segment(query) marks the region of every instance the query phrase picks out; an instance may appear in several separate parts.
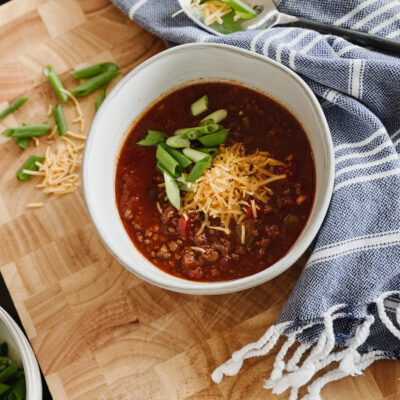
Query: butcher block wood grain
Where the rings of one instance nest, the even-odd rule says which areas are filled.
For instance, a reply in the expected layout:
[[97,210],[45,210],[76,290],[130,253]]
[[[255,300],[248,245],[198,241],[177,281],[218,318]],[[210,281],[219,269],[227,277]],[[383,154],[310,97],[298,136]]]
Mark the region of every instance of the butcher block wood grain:
[[[287,399],[287,393],[276,397],[262,388],[263,379],[270,373],[276,351],[269,356],[247,361],[238,377],[225,378],[220,385],[213,384],[209,377],[213,369],[228,358],[232,352],[248,342],[256,340],[276,318],[298,277],[305,259],[273,281],[243,292],[220,296],[191,296],[172,293],[145,283],[118,264],[102,245],[88,217],[81,191],[60,197],[47,196],[35,188],[35,179],[22,184],[15,179],[15,172],[29,154],[44,154],[45,142],[22,151],[12,141],[2,137],[0,143],[0,268],[54,399],[95,400],[246,399]],[[54,66],[66,88],[72,89],[76,83],[69,73],[73,68],[103,61],[113,61],[120,65],[124,74],[149,57],[165,48],[162,42],[132,22],[106,0],[14,0],[0,7],[0,110],[19,96],[27,94],[31,98],[23,107],[0,123],[0,130],[24,123],[39,123],[50,120],[47,114],[48,104],[54,105],[58,102],[42,73],[43,65],[50,64]],[[392,400],[400,398],[400,363],[376,362],[362,377],[350,378],[329,385],[322,391],[325,400]],[[86,119],[85,133],[94,114],[93,104],[96,94],[80,100]],[[30,202],[44,202],[43,208],[29,211],[25,205]],[[74,107],[69,103],[65,111],[69,122],[74,118]]]

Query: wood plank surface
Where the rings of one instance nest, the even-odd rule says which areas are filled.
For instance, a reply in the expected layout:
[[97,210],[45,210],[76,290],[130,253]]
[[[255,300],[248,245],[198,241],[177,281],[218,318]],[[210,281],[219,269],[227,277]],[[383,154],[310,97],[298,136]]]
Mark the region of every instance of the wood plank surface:
[[[286,399],[288,395],[275,396],[262,388],[263,379],[269,376],[276,351],[269,356],[247,361],[238,377],[225,378],[220,385],[214,385],[209,377],[213,369],[228,358],[232,352],[248,342],[258,339],[269,325],[274,323],[304,265],[304,257],[297,265],[273,281],[243,292],[219,296],[192,296],[173,293],[151,286],[128,272],[107,252],[97,236],[86,211],[81,190],[62,197],[47,196],[35,188],[35,180],[25,183],[15,180],[15,172],[29,154],[44,154],[45,144],[22,151],[12,141],[2,137],[0,141],[0,268],[54,398],[58,400],[165,399]],[[106,0],[14,0],[0,7],[0,110],[20,95],[27,94],[31,98],[23,107],[0,123],[0,130],[24,123],[38,123],[51,120],[47,116],[48,104],[54,105],[58,102],[42,73],[43,65],[52,64],[67,89],[76,85],[69,72],[76,67],[102,61],[116,61],[124,74],[147,58],[164,49],[164,44],[130,20]],[[373,364],[362,377],[350,378],[329,385],[322,391],[325,400],[400,400],[400,363],[383,361]],[[86,131],[94,113],[95,94],[79,101],[86,116]],[[26,203],[44,201],[44,208],[28,211]],[[70,122],[74,115],[73,106],[69,104],[65,113]]]

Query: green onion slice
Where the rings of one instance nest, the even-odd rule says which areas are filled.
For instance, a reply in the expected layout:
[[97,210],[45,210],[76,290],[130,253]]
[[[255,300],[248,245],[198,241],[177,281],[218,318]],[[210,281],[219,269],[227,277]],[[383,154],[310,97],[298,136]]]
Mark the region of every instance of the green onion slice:
[[26,125],[18,127],[13,128],[12,127],[13,131],[11,136],[17,138],[29,138],[35,136],[42,136],[46,134],[50,129],[50,125],[46,124],[40,124],[38,125]]
[[67,132],[67,127],[63,111],[61,104],[57,104],[52,113],[54,119],[57,127],[58,133],[58,135],[62,136],[66,134]]
[[191,160],[180,152],[180,151],[168,146],[164,143],[160,143],[160,147],[161,146],[166,150],[179,162],[183,169],[187,167],[193,163],[193,161]]
[[195,191],[194,187],[191,182],[187,182],[186,179],[188,175],[189,174],[181,174],[183,175],[177,178],[176,177],[176,181],[180,190],[188,192],[193,192]]
[[255,18],[257,15],[254,9],[242,1],[240,0],[220,0],[225,3],[235,11],[235,13],[239,15],[241,19],[246,19],[246,20]]
[[190,142],[188,138],[183,135],[177,135],[175,136],[171,136],[167,138],[166,143],[169,146],[175,148],[182,148],[190,146]]
[[71,91],[72,94],[77,97],[83,97],[88,95],[99,88],[105,85],[115,78],[120,74],[120,70],[109,70],[93,77],[89,79]]
[[64,89],[64,88],[62,84],[52,66],[48,65],[49,66],[44,67],[44,73],[47,78],[48,79],[56,94],[60,101],[65,102],[68,100],[68,96],[61,90]]
[[207,154],[214,158],[218,155],[220,154],[220,150],[216,147],[214,148],[196,148],[196,150]]
[[178,161],[161,146],[159,145],[158,144],[156,154],[156,158],[169,174],[173,177],[177,177],[181,175],[182,171],[182,167]]
[[107,85],[105,85],[100,93],[97,98],[95,102],[95,111],[97,112],[104,100],[105,100],[107,88]]
[[208,97],[209,96],[205,95],[199,99],[191,105],[191,111],[193,116],[196,116],[204,112],[208,109]]
[[175,181],[168,173],[164,172],[163,172],[165,184],[166,192],[168,198],[170,202],[175,208],[179,210],[181,206],[180,197],[180,191],[178,185]]
[[18,367],[17,363],[13,362],[7,368],[0,372],[0,383],[6,383],[16,377],[18,371]]
[[200,121],[200,125],[217,124],[223,120],[227,117],[228,113],[226,109],[220,109],[210,114],[204,118]]
[[203,173],[206,169],[211,167],[211,156],[205,156],[207,157],[197,162],[193,167],[186,179],[186,182],[193,182],[197,180]]
[[190,148],[186,148],[184,149],[183,150],[183,154],[190,159],[195,162],[199,162],[199,161],[208,157],[209,157],[208,155],[203,152],[198,151]]
[[199,140],[201,144],[207,147],[214,147],[221,144],[225,142],[229,134],[229,129],[225,129],[218,132],[200,137],[198,140]]
[[16,175],[17,179],[21,180],[22,181],[28,181],[31,177],[31,175],[27,174],[26,174],[22,171],[25,170],[37,171],[39,168],[36,163],[37,162],[42,163],[45,159],[44,157],[34,156],[30,156],[20,168],[17,172]]
[[25,150],[27,148],[30,138],[16,138],[16,143],[21,149]]
[[20,97],[12,103],[11,102],[10,106],[0,113],[0,120],[4,119],[4,118],[17,109],[25,103],[28,99],[28,97]]
[[[212,133],[218,131],[221,127],[220,125],[216,124],[208,124],[208,125],[186,128],[179,129],[174,132],[174,135],[184,135],[188,137],[192,140],[197,139],[199,136]],[[197,136],[193,138],[189,137],[192,133],[195,133]]]
[[4,136],[7,137],[12,137],[12,136],[14,129],[12,128],[8,128],[1,133],[3,137]]
[[74,78],[79,79],[89,78],[98,75],[103,72],[112,70],[114,71],[119,70],[119,68],[115,63],[111,62],[106,62],[94,65],[88,67],[73,71],[71,73]]
[[8,395],[8,396],[7,400],[25,400],[26,396],[26,388],[25,377],[20,377],[22,378],[18,379],[14,386]]
[[148,130],[146,136],[136,144],[143,146],[153,146],[163,142],[165,137],[165,133],[158,131],[152,130]]

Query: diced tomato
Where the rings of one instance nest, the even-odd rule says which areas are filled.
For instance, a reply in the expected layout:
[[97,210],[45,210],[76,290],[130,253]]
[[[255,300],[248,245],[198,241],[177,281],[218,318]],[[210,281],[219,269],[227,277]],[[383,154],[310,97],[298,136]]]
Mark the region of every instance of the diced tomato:
[[190,229],[190,219],[185,219],[185,217],[183,216],[181,216],[178,221],[177,228],[177,232],[181,237],[185,238],[188,236]]

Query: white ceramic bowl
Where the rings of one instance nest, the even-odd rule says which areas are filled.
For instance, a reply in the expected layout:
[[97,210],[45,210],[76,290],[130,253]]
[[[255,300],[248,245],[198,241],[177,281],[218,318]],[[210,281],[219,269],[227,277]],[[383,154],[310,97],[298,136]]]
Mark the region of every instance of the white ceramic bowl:
[[9,357],[23,367],[25,375],[26,385],[26,400],[42,400],[42,383],[39,368],[35,356],[29,343],[23,332],[11,317],[4,309],[0,307],[0,343],[7,342],[9,350]]
[[[148,282],[166,289],[191,294],[218,294],[238,291],[258,285],[279,275],[291,266],[303,254],[314,238],[325,216],[332,192],[334,177],[333,149],[329,129],[321,108],[316,98],[302,79],[285,67],[262,56],[230,46],[213,44],[190,44],[172,48],[149,59],[130,72],[110,93],[96,115],[91,127],[85,150],[83,164],[83,187],[88,210],[99,235],[112,254],[129,270]],[[164,94],[172,89],[189,83],[200,81],[233,81],[265,93],[287,107],[301,122],[309,138],[314,154],[316,169],[316,194],[313,208],[306,227],[288,253],[271,267],[254,275],[232,281],[208,283],[194,282],[178,278],[164,272],[153,265],[135,248],[125,230],[120,219],[116,205],[114,184],[116,165],[120,150],[132,124],[147,108]]]

